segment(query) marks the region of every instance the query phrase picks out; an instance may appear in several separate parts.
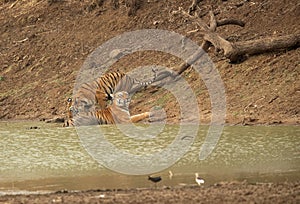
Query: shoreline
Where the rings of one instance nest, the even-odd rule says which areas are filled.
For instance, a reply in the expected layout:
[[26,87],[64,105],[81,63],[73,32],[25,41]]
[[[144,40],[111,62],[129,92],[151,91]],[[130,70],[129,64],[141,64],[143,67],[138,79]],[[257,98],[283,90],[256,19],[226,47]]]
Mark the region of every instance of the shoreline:
[[[258,123],[260,122],[246,123],[244,124],[240,122],[226,122],[225,121],[224,126],[300,126],[300,123],[297,122],[283,121],[279,122],[264,122]],[[56,122],[57,119],[60,120],[61,118],[53,118],[51,119],[11,119],[1,120],[0,118],[0,122],[38,122],[48,124],[55,124],[59,125],[60,123],[62,126],[63,122]],[[210,123],[208,122],[200,122],[199,126],[200,125],[210,125]],[[172,125],[179,124],[175,122],[174,123],[172,122],[170,123],[166,123],[164,124]],[[152,124],[150,123],[145,123],[148,124]]]
[[151,188],[116,189],[97,189],[78,191],[74,191],[62,190],[48,193],[12,195],[0,195],[0,203],[150,203],[221,203],[274,203],[300,203],[300,181],[277,183],[249,183],[245,181],[243,182],[219,182],[213,185],[207,186],[199,186],[195,185]]

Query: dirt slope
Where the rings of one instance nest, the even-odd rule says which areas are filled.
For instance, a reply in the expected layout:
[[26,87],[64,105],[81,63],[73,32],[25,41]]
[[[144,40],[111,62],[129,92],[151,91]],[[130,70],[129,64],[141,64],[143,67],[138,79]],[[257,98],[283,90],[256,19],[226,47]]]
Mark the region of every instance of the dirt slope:
[[[65,107],[64,103],[67,97],[71,95],[77,73],[87,56],[95,49],[106,41],[127,31],[149,28],[158,28],[177,32],[190,38],[200,45],[202,40],[200,33],[190,32],[196,29],[197,25],[179,15],[173,15],[171,11],[176,11],[180,6],[186,11],[192,2],[184,0],[142,1],[136,15],[128,16],[128,9],[122,0],[118,9],[113,9],[108,0],[101,6],[93,7],[91,1],[60,1],[49,4],[47,0],[13,1],[0,0],[0,116],[0,120],[39,119],[47,119],[57,117],[64,117]],[[218,70],[225,84],[227,100],[227,122],[233,124],[258,124],[262,123],[273,124],[282,123],[299,124],[300,84],[299,79],[300,65],[300,49],[282,50],[250,57],[241,64],[231,64],[220,55],[215,55],[213,51],[209,53]],[[294,33],[299,30],[300,3],[296,0],[253,0],[249,1],[235,0],[228,1],[204,0],[200,5],[203,20],[207,20],[208,5],[212,5],[213,9],[218,13],[217,18],[236,18],[247,22],[244,28],[229,26],[217,30],[221,35],[233,41],[248,40]],[[135,96],[131,106],[132,113],[136,113],[149,110],[152,106],[160,106],[165,108],[171,122],[176,122],[178,118],[178,106],[172,97],[161,90],[157,91],[148,90]],[[166,54],[154,52],[144,52],[124,57],[112,67],[121,70],[127,70],[138,66],[156,64],[166,66],[170,68],[175,67],[182,61]],[[184,76],[196,93],[203,122],[209,122],[210,114],[210,104],[209,95],[204,84],[192,68],[184,71]]]

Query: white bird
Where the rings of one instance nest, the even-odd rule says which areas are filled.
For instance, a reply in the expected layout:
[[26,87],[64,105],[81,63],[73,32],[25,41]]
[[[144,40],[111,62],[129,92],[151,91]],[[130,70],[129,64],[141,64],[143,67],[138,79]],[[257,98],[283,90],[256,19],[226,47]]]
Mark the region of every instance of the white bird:
[[205,181],[204,180],[204,179],[200,178],[202,177],[199,177],[198,173],[195,173],[195,179],[196,183],[200,186],[202,183],[203,185]]
[[173,175],[172,171],[169,171],[169,179],[172,179]]

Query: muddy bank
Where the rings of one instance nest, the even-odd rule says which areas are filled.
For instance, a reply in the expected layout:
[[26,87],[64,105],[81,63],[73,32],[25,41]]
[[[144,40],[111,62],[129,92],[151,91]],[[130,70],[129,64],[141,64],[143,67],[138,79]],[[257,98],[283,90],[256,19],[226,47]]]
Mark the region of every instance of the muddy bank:
[[134,189],[124,190],[120,189],[110,190],[94,190],[75,192],[61,191],[48,194],[15,195],[15,196],[10,195],[0,196],[0,203],[21,203],[25,204],[38,203],[141,203],[145,204],[162,203],[215,203],[294,203],[300,203],[300,182],[292,182],[276,184],[272,183],[260,183],[252,184],[244,182],[225,182],[206,187],[193,186],[175,187],[170,188],[166,187],[159,187],[151,189]]

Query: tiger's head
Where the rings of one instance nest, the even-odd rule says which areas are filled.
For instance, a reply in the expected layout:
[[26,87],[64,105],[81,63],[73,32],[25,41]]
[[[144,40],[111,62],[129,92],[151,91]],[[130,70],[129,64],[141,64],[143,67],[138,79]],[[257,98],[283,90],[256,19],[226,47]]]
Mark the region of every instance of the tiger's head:
[[113,100],[113,105],[121,108],[127,110],[129,109],[129,105],[131,100],[130,101],[130,97],[129,94],[125,91],[122,91],[118,92],[114,93],[116,94],[111,94],[112,102]]
[[75,97],[71,98],[72,97],[68,98],[66,102],[66,106],[67,118],[65,118],[65,121],[63,127],[65,127],[74,126],[74,122],[73,119],[79,115],[81,113],[87,113],[92,111],[96,109],[91,107],[95,106],[90,101],[83,97]]
[[74,97],[72,98],[68,98],[67,101],[67,112],[68,118],[72,118],[81,112],[91,112],[89,111],[93,110],[94,102],[86,98],[82,97]]

